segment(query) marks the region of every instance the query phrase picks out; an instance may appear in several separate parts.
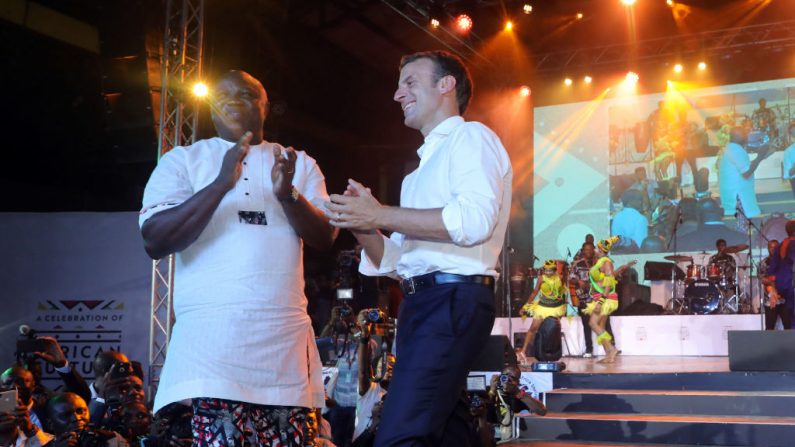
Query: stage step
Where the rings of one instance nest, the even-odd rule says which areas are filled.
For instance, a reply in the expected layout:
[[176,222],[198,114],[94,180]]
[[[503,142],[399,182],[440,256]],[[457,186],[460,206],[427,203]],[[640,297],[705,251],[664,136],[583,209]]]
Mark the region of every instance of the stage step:
[[546,404],[549,412],[568,413],[630,413],[680,415],[750,416],[790,417],[795,413],[795,391],[693,391],[671,390],[611,390],[589,389],[557,389],[546,394]]
[[555,373],[553,377],[554,388],[599,389],[636,390],[679,390],[702,391],[790,391],[795,390],[795,373],[791,372],[691,372],[687,373],[659,373],[581,374]]
[[567,413],[549,412],[545,417],[533,416],[520,416],[520,438],[525,441],[535,440],[588,441],[595,441],[633,445],[651,444],[655,445],[677,445],[684,444],[726,446],[740,446],[759,447],[792,445],[792,441],[795,437],[795,417],[745,416],[631,414],[625,413]]
[[[535,441],[518,440],[502,443],[499,445],[507,445],[513,447],[652,447],[659,446],[662,444],[632,443],[594,442],[555,441]],[[717,447],[702,444],[698,445],[672,444],[664,444],[669,447]]]

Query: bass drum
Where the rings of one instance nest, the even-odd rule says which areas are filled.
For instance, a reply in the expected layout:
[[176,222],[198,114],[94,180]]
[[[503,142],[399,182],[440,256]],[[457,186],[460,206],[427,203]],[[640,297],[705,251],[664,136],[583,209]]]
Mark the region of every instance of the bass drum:
[[703,315],[717,313],[720,309],[721,300],[722,296],[718,287],[710,281],[701,279],[693,282],[686,286],[685,291],[685,296],[689,303],[691,311],[695,314]]

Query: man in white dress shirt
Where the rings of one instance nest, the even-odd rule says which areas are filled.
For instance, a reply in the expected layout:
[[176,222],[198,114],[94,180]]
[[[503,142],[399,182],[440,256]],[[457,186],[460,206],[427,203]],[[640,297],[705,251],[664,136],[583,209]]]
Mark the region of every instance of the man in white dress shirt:
[[721,201],[725,216],[734,216],[736,212],[736,204],[739,199],[745,214],[748,218],[756,217],[761,214],[754,188],[755,184],[754,173],[760,162],[762,157],[758,157],[751,161],[747,152],[743,146],[747,140],[747,136],[745,130],[739,126],[730,130],[730,141],[727,145],[723,154],[720,159],[719,170],[719,185]]
[[[461,117],[470,101],[472,85],[468,70],[457,57],[445,52],[423,52],[404,57],[401,62],[398,86],[393,98],[403,107],[405,126],[421,131],[426,141],[418,151],[420,166],[403,180],[400,207],[381,206],[365,186],[351,180],[345,195],[332,195],[328,210],[334,226],[351,229],[364,250],[360,271],[367,275],[387,275],[399,278],[405,296],[399,311],[396,344],[397,360],[376,439],[376,446],[468,446],[468,409],[461,399],[471,362],[484,347],[493,326],[495,268],[505,234],[510,209],[512,170],[509,158],[499,139],[488,127],[476,122],[467,122]],[[393,232],[389,238],[382,236],[379,229]]]
[[316,348],[304,291],[302,248],[304,242],[318,249],[330,248],[337,233],[317,206],[328,199],[323,176],[315,161],[307,154],[263,140],[263,124],[267,114],[267,95],[260,82],[245,72],[231,71],[222,76],[211,92],[212,118],[219,137],[200,141],[188,147],[177,147],[163,156],[146,186],[140,220],[146,251],[154,259],[176,253],[174,307],[176,319],[154,406],[154,412],[170,403],[192,398],[195,415],[193,421],[196,446],[268,445],[281,446],[301,446],[307,409],[324,405],[320,359]]

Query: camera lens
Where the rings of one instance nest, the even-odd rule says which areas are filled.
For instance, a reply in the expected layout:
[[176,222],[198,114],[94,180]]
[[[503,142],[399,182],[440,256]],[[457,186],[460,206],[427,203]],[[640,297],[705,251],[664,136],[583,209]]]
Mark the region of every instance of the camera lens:
[[509,381],[509,376],[506,374],[502,374],[500,377],[500,383],[504,385],[505,384]]

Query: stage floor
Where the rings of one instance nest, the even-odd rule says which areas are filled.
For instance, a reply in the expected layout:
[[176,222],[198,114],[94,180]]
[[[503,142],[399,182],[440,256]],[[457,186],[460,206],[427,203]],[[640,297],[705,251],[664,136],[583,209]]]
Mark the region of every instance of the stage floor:
[[[651,374],[674,373],[702,373],[729,372],[729,360],[727,356],[716,356],[712,357],[698,356],[629,356],[619,355],[615,363],[609,364],[597,363],[602,357],[587,358],[575,357],[564,357],[560,360],[566,364],[566,370],[562,373],[577,374]],[[529,371],[529,367],[522,369]]]

